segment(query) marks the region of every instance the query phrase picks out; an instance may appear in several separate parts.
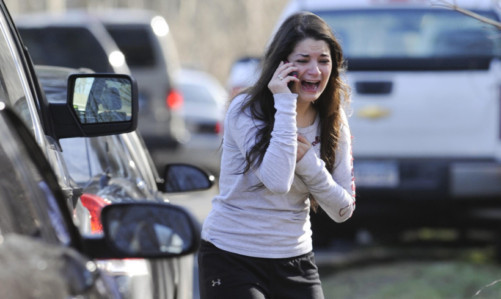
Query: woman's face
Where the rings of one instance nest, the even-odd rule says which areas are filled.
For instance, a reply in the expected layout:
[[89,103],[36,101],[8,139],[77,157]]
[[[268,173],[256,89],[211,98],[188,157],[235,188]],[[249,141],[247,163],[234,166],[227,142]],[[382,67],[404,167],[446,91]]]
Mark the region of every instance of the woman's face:
[[294,64],[298,69],[298,77],[300,82],[294,84],[292,91],[298,94],[298,101],[311,103],[319,98],[326,86],[332,70],[332,60],[329,46],[324,40],[316,40],[311,38],[307,38],[297,43],[292,53],[288,56],[288,60]]

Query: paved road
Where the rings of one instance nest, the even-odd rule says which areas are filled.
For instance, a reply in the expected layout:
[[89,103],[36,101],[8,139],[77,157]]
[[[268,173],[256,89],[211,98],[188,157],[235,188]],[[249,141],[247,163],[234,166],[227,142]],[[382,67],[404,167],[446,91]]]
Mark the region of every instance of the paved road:
[[[211,208],[211,203],[212,197],[218,192],[217,183],[212,188],[206,191],[200,191],[181,194],[172,194],[167,196],[167,197],[171,203],[180,205],[186,208],[191,211],[201,224],[208,214]],[[198,276],[198,265],[195,256],[194,269],[194,275],[193,280],[194,286],[193,293],[193,299],[199,299]]]

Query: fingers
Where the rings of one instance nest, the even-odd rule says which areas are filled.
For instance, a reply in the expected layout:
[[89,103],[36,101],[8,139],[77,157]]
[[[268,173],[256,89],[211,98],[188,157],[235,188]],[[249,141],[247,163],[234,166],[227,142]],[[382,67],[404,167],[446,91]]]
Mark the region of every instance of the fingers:
[[311,144],[304,136],[300,135],[298,135],[297,138],[298,141],[302,143],[307,144],[311,146]]
[[297,137],[298,143],[297,152],[296,161],[300,161],[308,150],[312,147],[311,143],[304,137],[302,135],[298,135]]
[[292,81],[300,81],[295,76],[289,75],[293,72],[297,72],[297,67],[294,66],[293,63],[289,63],[280,62],[278,67],[268,85],[268,87],[272,93],[289,93],[291,92],[287,84]]

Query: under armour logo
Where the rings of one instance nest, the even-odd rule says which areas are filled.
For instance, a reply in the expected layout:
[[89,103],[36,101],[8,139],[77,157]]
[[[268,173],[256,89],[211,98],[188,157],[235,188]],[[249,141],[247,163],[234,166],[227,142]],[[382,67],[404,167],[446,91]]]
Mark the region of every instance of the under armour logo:
[[218,286],[221,285],[221,279],[218,278],[217,280],[213,280],[211,281],[212,285],[212,287]]

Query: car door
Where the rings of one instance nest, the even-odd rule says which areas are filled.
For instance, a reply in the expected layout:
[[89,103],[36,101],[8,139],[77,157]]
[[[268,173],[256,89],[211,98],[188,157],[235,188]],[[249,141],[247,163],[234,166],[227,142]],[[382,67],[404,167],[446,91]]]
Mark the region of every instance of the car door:
[[4,103],[0,101],[0,132],[2,139],[0,146],[0,203],[0,254],[0,298],[39,298],[80,296],[84,298],[118,298],[118,293],[113,282],[99,271],[92,261],[78,253],[74,248],[79,246],[80,241],[66,207],[63,193],[49,164],[28,130],[17,116]]

